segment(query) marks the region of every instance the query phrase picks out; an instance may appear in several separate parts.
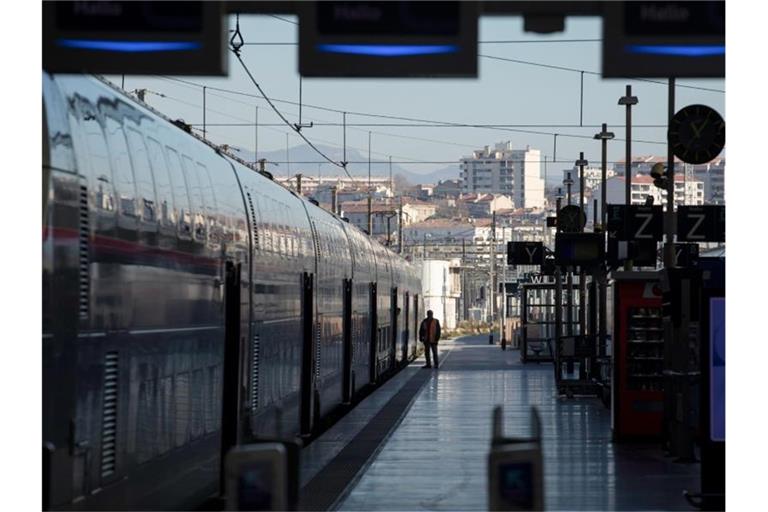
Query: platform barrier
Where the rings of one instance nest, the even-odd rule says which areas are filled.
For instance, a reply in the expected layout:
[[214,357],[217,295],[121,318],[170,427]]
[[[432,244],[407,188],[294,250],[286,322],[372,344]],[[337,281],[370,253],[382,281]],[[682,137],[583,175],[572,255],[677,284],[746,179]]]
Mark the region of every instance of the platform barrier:
[[225,463],[226,479],[226,510],[273,511],[296,510],[298,501],[298,466],[300,446],[291,442],[274,441],[237,446],[231,449],[227,455]]
[[488,497],[489,511],[544,510],[543,471],[541,440],[541,426],[539,414],[535,407],[531,407],[531,437],[505,437],[503,431],[503,411],[501,406],[496,406],[493,412],[493,427],[490,453],[488,459]]

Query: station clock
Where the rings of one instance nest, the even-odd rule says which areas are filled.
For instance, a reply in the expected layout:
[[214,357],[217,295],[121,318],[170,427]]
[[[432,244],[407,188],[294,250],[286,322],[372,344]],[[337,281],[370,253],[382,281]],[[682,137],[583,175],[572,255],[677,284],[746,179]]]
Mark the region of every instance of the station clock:
[[700,164],[708,162],[718,156],[724,147],[725,143],[725,122],[718,112],[708,106],[695,104],[687,106],[676,113],[671,120],[668,132],[668,139],[674,155],[684,162],[691,164]]

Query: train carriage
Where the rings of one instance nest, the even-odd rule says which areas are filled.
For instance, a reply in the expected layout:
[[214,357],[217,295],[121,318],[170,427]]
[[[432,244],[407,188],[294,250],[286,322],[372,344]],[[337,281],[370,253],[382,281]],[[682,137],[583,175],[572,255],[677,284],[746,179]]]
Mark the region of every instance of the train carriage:
[[55,509],[139,509],[194,508],[205,497],[218,491],[222,456],[232,445],[264,438],[306,438],[316,433],[323,419],[343,404],[351,402],[414,355],[415,340],[415,331],[409,327],[418,313],[419,279],[412,266],[346,223],[175,124],[98,77],[43,74],[43,400],[44,496],[46,505]]

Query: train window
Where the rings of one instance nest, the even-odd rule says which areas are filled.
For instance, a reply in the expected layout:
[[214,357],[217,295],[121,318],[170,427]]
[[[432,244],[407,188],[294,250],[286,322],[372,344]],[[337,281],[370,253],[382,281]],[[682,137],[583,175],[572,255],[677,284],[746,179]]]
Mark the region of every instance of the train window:
[[193,231],[195,239],[200,241],[204,241],[206,237],[206,228],[204,214],[204,202],[202,192],[202,185],[196,172],[195,167],[191,159],[186,155],[182,155],[182,159],[184,168],[184,173],[186,177],[189,188],[191,204],[193,211],[194,226]]
[[155,179],[155,184],[158,202],[158,216],[162,225],[167,226],[174,226],[177,218],[171,181],[167,164],[163,154],[162,147],[158,141],[150,137],[147,140],[148,153]]
[[166,146],[167,151],[168,163],[173,191],[173,195],[176,201],[176,205],[179,210],[178,220],[179,224],[180,235],[187,237],[191,235],[191,209],[189,201],[189,194],[186,179],[181,168],[181,163],[178,153],[170,147]]
[[127,137],[131,158],[136,179],[136,185],[140,206],[141,216],[144,221],[153,223],[157,221],[155,187],[146,147],[142,135],[130,126],[127,130]]
[[106,115],[107,139],[111,153],[114,171],[115,186],[118,198],[119,209],[122,214],[134,217],[138,215],[138,211],[136,203],[136,197],[135,180],[129,156],[124,133],[121,125],[115,120]]
[[215,196],[212,182],[207,168],[202,164],[198,162],[197,165],[198,176],[202,187],[203,197],[205,201],[205,205],[208,209],[209,213],[212,213],[216,208]]
[[205,208],[207,212],[207,219],[209,236],[213,238],[217,236],[218,229],[217,229],[215,216],[216,208],[215,196],[212,182],[207,168],[202,164],[198,162],[196,166],[199,181],[201,185],[203,199]]
[[95,197],[95,207],[110,212],[115,210],[114,193],[112,185],[112,173],[109,160],[109,153],[102,128],[97,119],[92,113],[84,114],[80,123],[83,129],[85,142],[86,142],[91,175],[94,179]]

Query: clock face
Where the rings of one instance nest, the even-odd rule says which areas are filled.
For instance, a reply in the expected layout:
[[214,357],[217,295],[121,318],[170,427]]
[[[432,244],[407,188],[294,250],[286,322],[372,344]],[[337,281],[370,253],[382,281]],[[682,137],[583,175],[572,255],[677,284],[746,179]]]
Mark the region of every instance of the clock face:
[[702,105],[690,105],[677,112],[671,120],[667,138],[671,144],[674,155],[684,162],[692,164],[700,164],[705,163],[717,157],[724,147],[725,143],[725,123],[721,116],[712,108]]

